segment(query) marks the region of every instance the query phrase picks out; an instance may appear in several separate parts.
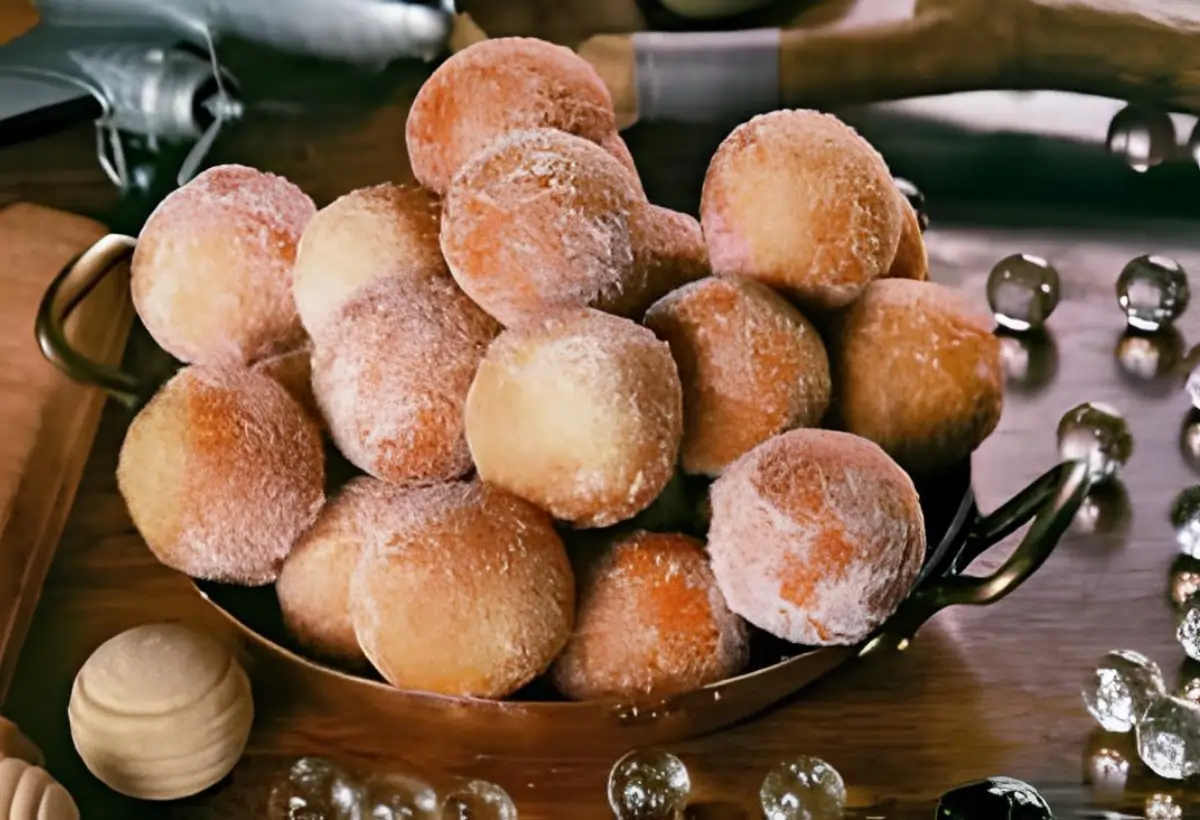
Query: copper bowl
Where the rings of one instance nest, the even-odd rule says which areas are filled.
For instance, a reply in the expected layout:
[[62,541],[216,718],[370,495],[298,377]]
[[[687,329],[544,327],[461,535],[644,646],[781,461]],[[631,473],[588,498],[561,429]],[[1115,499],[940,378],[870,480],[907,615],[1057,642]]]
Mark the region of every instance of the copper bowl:
[[[717,730],[763,712],[849,660],[882,651],[904,649],[922,625],[943,608],[955,605],[988,605],[1011,593],[1044,563],[1074,516],[1091,484],[1082,462],[1063,462],[1047,472],[990,515],[979,513],[971,490],[969,461],[944,474],[918,483],[929,539],[925,562],[915,587],[894,615],[870,638],[857,646],[809,648],[787,644],[760,634],[755,637],[750,672],[696,690],[646,702],[565,702],[539,681],[506,701],[444,696],[395,688],[376,678],[357,676],[303,657],[285,634],[273,587],[243,588],[198,581],[192,582],[200,595],[233,624],[245,640],[260,679],[279,683],[272,697],[297,699],[331,717],[364,752],[394,752],[398,734],[405,744],[457,745],[480,754],[515,750],[561,750],[580,744],[594,753],[600,747],[616,753],[633,747],[677,741]],[[138,408],[152,395],[171,368],[153,367],[156,377],[98,365],[70,347],[63,327],[72,311],[102,278],[124,267],[136,243],[131,237],[110,234],[67,266],[50,285],[37,315],[36,334],[45,357],[74,380],[99,387],[133,410]],[[1030,521],[1026,535],[1004,564],[989,576],[965,573],[977,557]]]

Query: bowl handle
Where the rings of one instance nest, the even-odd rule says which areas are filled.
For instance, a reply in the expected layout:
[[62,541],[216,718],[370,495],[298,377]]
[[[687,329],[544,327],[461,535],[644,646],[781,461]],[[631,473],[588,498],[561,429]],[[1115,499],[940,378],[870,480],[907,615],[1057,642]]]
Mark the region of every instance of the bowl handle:
[[[1081,461],[1062,462],[1044,474],[995,511],[975,522],[962,550],[954,559],[945,575],[930,582],[912,594],[877,635],[863,647],[863,654],[884,648],[905,649],[919,628],[939,611],[954,604],[985,605],[995,602],[1015,590],[1045,562],[1072,521],[1092,484],[1087,465]],[[978,556],[1033,518],[1032,522],[1023,539],[1004,564],[990,575],[980,576],[961,574]]]
[[43,297],[36,316],[35,333],[40,348],[45,358],[74,381],[98,387],[127,407],[136,408],[154,391],[154,385],[118,368],[94,362],[73,347],[67,336],[66,323],[73,312],[103,279],[131,257],[136,240],[129,236],[112,234],[102,238],[86,251],[74,259],[55,277]]

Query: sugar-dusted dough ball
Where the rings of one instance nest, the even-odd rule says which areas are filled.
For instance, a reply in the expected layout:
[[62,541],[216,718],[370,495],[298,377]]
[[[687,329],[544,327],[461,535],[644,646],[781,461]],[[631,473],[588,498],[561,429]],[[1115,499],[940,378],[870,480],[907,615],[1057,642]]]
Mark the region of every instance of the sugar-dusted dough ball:
[[885,278],[902,278],[924,281],[929,279],[929,267],[928,256],[918,215],[903,193],[897,191],[903,218],[898,247],[895,257],[887,273]]
[[862,640],[887,619],[907,595],[922,564],[925,547],[924,523],[917,493],[910,477],[875,444],[847,433],[800,428],[772,438],[733,463],[710,489],[712,519],[707,538],[712,570],[730,608],[751,623],[780,638],[801,645],[850,645]]
[[557,308],[590,306],[607,309],[627,298],[627,289],[634,283],[635,259],[629,222],[631,211],[643,205],[623,168],[596,144],[560,131],[542,129],[511,132],[468,160],[446,193],[440,244],[454,278],[468,295],[504,325],[511,325]]
[[159,623],[140,626],[123,632],[101,645],[84,664],[74,680],[68,710],[72,741],[88,769],[103,783],[121,794],[144,800],[173,800],[196,794],[219,781],[234,768],[246,745],[254,714],[249,678],[227,650],[211,638],[180,624]]
[[882,159],[871,145],[834,116],[805,110],[783,110],[755,117],[737,128],[723,141],[710,162],[702,191],[701,220],[714,272],[752,277],[793,294],[801,303],[823,309],[841,308],[853,301],[872,280],[886,273],[896,255],[903,218],[894,184]]
[[324,428],[325,424],[312,390],[311,375],[312,347],[311,343],[307,343],[290,351],[261,360],[251,368],[256,371],[268,376],[280,384],[314,422],[320,428]]
[[631,211],[630,226],[635,258],[633,283],[626,290],[626,298],[615,302],[606,309],[610,312],[637,319],[656,301],[681,286],[705,277],[710,273],[708,254],[699,222],[693,216],[654,205],[647,205]]
[[348,193],[318,212],[305,229],[298,246],[293,274],[293,290],[300,317],[310,335],[319,336],[344,304],[366,285],[385,277],[448,275],[438,244],[441,205],[437,197],[427,190],[414,185],[381,184]]
[[425,279],[382,279],[363,290],[342,309],[313,355],[313,389],[335,444],[351,463],[377,478],[395,483],[444,481],[459,477],[472,467],[464,435],[463,405],[478,363],[500,327],[455,286],[448,276]]
[[143,226],[132,261],[131,291],[137,314],[160,347],[184,362],[202,364],[245,364],[291,349],[301,343],[304,334],[292,295],[292,267],[300,235],[317,210],[308,195],[282,177],[237,165],[222,165],[206,170],[166,197]]
[[0,759],[7,758],[18,758],[34,766],[43,766],[44,760],[41,750],[31,741],[24,734],[16,724],[0,716]]
[[324,454],[318,429],[284,388],[269,377],[246,369],[191,366],[176,374],[133,419],[122,446],[117,470],[118,485],[135,526],[157,558],[166,565],[195,578],[252,586],[273,582],[283,561],[298,536],[315,518],[324,500]]
[[635,322],[587,309],[561,312],[505,331],[492,343],[467,396],[465,419],[468,443],[480,477],[542,507],[558,518],[582,527],[605,527],[627,519],[649,506],[672,476],[682,432],[681,382],[668,346]]
[[911,473],[928,473],[944,469],[966,458],[998,425],[1003,402],[1003,376],[998,339],[993,335],[991,317],[975,309],[961,294],[936,283],[886,278],[872,284],[858,301],[840,317],[830,348],[834,377],[834,399],[840,426],[877,443]]
[[742,277],[709,278],[684,286],[661,299],[646,313],[645,324],[669,344],[683,383],[684,429],[681,464],[688,473],[718,476],[727,464],[777,433],[792,428],[818,426],[829,404],[831,388],[829,364],[825,346],[815,328],[786,300],[762,284]]
[[619,539],[587,563],[580,576],[575,631],[552,669],[556,688],[572,699],[629,698],[665,695],[691,690],[738,674],[748,659],[747,631],[743,620],[729,611],[710,568],[703,542],[685,535],[639,531]]
[[303,648],[317,658],[350,668],[364,667],[368,662],[358,643],[350,617],[350,580],[369,532],[380,534],[399,494],[407,490],[369,477],[360,476],[347,483],[323,508],[315,523],[301,536],[285,561],[275,586],[285,627]]
[[425,82],[413,101],[406,127],[406,142],[415,177],[434,192],[445,193],[453,177],[470,157],[510,131],[536,128],[554,128],[597,143],[606,143],[620,159],[628,159],[628,149],[612,140],[617,131],[612,101],[605,84],[589,63],[567,48],[536,39],[511,37],[489,39],[473,44],[445,60]]
[[79,820],[80,815],[77,806],[69,793],[47,772],[39,766],[17,757],[0,758],[0,817],[4,820]]
[[450,695],[499,698],[516,691],[545,670],[564,645],[572,628],[575,599],[574,580],[566,551],[548,516],[532,505],[492,485],[475,481],[416,487],[398,497],[384,528],[375,533],[351,580],[351,616],[361,647],[384,678],[399,687]]

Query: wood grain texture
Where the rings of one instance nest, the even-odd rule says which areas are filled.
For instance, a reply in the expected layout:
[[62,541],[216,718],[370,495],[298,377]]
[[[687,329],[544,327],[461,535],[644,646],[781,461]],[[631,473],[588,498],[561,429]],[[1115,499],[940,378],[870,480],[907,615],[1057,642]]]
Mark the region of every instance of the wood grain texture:
[[[0,210],[0,391],[0,517],[0,700],[7,689],[41,586],[62,531],[105,401],[93,391],[76,384],[52,368],[41,356],[33,342],[31,328],[44,290],[63,265],[105,233],[105,228],[92,220],[19,202]],[[128,297],[127,276],[115,276],[96,291],[68,326],[69,338],[97,359],[111,363],[119,361],[133,312]]]

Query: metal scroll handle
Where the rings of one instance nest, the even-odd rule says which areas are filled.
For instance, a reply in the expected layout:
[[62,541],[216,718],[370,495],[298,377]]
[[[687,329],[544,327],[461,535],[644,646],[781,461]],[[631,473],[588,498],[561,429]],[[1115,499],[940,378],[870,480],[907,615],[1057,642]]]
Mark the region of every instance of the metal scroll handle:
[[[930,582],[911,595],[878,635],[864,646],[862,655],[884,648],[904,649],[920,627],[942,609],[956,605],[983,605],[993,603],[1015,590],[1045,562],[1072,521],[1092,484],[1087,465],[1082,461],[1063,462],[1051,469],[994,512],[979,519],[972,528],[965,545],[951,563],[946,575]],[[990,575],[980,576],[961,574],[978,556],[1033,518],[1032,523],[1021,542],[1004,564]]]
[[103,279],[131,257],[136,240],[129,236],[113,234],[103,238],[67,265],[54,279],[44,295],[36,316],[35,333],[40,349],[47,360],[73,380],[98,387],[127,407],[136,408],[152,394],[155,386],[120,369],[92,361],[75,349],[67,338],[66,324],[72,313]]

